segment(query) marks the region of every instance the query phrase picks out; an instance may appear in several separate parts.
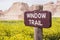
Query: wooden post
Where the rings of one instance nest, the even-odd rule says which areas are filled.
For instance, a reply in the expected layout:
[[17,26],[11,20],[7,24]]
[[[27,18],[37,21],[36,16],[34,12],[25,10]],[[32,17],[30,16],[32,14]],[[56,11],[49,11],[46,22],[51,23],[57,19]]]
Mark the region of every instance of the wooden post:
[[[41,28],[35,27],[34,30],[34,40],[43,40],[43,29]],[[37,9],[36,10],[42,11],[43,10],[43,6],[41,5],[36,6]]]
[[43,34],[43,29],[41,28],[34,28],[34,40],[43,40],[43,36],[42,38]]

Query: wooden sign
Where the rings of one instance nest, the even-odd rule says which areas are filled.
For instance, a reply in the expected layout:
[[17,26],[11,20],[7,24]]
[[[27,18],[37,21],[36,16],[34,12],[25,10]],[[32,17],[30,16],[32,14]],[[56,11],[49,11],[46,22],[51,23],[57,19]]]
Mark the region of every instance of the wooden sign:
[[26,26],[30,26],[43,28],[47,28],[51,27],[51,12],[47,11],[39,11],[35,10],[37,11],[28,11],[24,13],[24,22]]

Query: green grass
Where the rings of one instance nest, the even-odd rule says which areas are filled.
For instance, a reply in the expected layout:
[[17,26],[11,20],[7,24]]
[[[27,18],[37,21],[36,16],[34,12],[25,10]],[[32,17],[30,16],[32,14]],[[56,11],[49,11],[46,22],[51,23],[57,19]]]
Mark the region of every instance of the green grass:
[[[18,21],[20,20],[16,21],[9,21],[11,20],[7,21],[1,21],[0,19],[0,40],[34,40],[34,31],[33,27],[26,26],[24,25],[24,21]],[[51,28],[44,28],[43,31],[43,39],[46,40],[59,40],[60,38],[60,18],[52,18],[52,24]]]
[[49,29],[45,28],[43,30],[44,39],[49,40],[59,40],[60,38],[60,18],[53,18],[52,20],[52,24],[51,28],[47,28]]

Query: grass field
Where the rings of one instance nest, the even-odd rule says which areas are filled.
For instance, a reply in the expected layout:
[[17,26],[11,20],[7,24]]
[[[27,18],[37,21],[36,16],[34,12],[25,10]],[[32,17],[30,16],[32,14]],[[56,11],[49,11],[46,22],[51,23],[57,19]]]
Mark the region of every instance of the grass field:
[[[32,27],[26,26],[24,25],[24,21],[18,21],[20,20],[16,21],[1,21],[0,19],[0,40],[34,40],[34,28]],[[51,28],[44,28],[43,31],[43,40],[60,40],[60,18],[52,18],[52,24]]]

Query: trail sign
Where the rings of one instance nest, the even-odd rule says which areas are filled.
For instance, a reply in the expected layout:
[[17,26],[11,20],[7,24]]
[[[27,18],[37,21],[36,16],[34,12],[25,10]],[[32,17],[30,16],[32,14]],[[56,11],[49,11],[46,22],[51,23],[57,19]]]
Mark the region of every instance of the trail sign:
[[37,11],[28,11],[24,13],[24,22],[26,26],[30,26],[43,28],[49,28],[51,25],[51,12],[47,11],[39,11],[35,10]]

